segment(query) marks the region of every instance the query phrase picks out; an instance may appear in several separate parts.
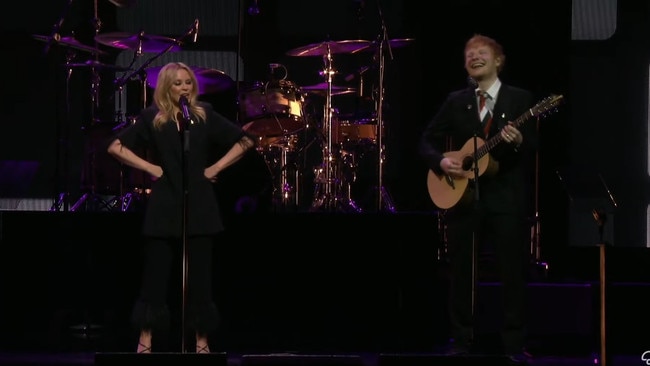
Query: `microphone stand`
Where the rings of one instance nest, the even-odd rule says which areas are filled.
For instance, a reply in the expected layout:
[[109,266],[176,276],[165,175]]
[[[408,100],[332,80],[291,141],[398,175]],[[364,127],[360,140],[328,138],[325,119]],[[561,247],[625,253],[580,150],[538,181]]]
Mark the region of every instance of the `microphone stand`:
[[[480,194],[479,189],[479,179],[478,152],[478,133],[475,131],[473,138],[473,168],[474,180],[473,184],[474,188],[474,209],[472,223],[472,235],[471,278],[471,315],[473,319],[475,315],[477,286],[477,250],[478,252],[477,243],[477,218],[479,207]],[[472,327],[472,340],[474,337],[474,331]]]
[[182,166],[183,175],[182,180],[182,190],[183,194],[182,203],[182,251],[183,255],[182,266],[182,295],[181,330],[183,335],[181,338],[181,350],[183,353],[187,352],[185,345],[185,338],[184,334],[185,328],[185,320],[187,292],[188,258],[188,252],[187,243],[188,235],[187,231],[188,217],[188,196],[189,192],[188,188],[189,172],[190,130],[189,131],[190,119],[189,113],[183,115],[183,117],[179,124],[180,129],[179,136],[181,139],[183,155]]

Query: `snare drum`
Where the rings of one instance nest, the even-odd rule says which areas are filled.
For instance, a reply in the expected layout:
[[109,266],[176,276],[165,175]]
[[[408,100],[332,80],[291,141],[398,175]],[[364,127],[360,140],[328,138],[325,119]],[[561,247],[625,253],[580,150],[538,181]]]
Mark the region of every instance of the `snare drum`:
[[304,120],[302,110],[302,97],[299,89],[294,83],[284,80],[280,80],[264,83],[258,82],[252,87],[240,93],[239,98],[240,120],[246,124],[248,133],[259,136],[281,136],[294,134],[304,128]]

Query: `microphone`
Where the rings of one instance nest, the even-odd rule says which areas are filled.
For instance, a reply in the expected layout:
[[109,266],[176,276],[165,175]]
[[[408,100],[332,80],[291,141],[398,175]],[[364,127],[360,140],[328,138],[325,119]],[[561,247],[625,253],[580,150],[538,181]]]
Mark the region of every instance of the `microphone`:
[[199,20],[198,18],[194,20],[193,38],[193,43],[196,43],[197,41],[198,34],[199,30]]
[[186,96],[182,95],[179,99],[179,104],[180,104],[183,117],[186,123],[189,123],[190,119],[189,106],[189,102]]

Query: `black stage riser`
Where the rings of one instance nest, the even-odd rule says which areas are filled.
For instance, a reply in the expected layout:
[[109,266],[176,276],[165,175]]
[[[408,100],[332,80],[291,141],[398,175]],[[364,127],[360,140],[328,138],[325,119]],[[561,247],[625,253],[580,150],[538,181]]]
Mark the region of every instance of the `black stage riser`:
[[174,365],[193,366],[228,366],[227,354],[223,353],[197,354],[195,353],[154,353],[148,354],[126,353],[100,353],[95,354],[94,366],[125,366],[129,365],[146,366]]
[[315,354],[276,354],[260,355],[246,354],[241,357],[241,366],[364,366],[364,359],[358,355],[339,355],[335,354],[331,355]]
[[[213,338],[216,350],[270,352],[292,350],[304,352],[349,352],[387,350],[428,350],[447,339],[445,264],[435,259],[439,248],[436,217],[431,214],[406,213],[385,215],[291,214],[237,216],[232,218],[215,251],[215,294],[223,319],[222,328]],[[128,322],[131,308],[137,294],[141,264],[140,215],[131,213],[84,213],[0,212],[0,293],[4,294],[0,307],[0,342],[7,348],[94,350],[128,352],[134,350],[137,339]],[[573,343],[598,346],[598,285],[592,282],[563,280],[559,282],[536,282],[529,286],[530,336],[543,347],[550,343],[566,344],[565,339],[574,339]],[[630,324],[642,329],[650,327],[646,308],[639,300],[650,288],[646,283],[611,283],[608,295],[608,320],[612,347],[637,351],[647,345],[624,329]],[[499,286],[482,280],[478,288],[478,333],[486,348],[492,349],[499,322]],[[622,262],[610,270],[615,278],[627,266],[640,271],[638,256],[612,252],[610,262]],[[597,269],[598,257],[589,249],[574,265]],[[170,299],[172,310],[179,311],[180,275],[178,270],[176,296]],[[101,325],[86,331],[78,328],[86,323]],[[172,353],[176,340],[171,337]]]

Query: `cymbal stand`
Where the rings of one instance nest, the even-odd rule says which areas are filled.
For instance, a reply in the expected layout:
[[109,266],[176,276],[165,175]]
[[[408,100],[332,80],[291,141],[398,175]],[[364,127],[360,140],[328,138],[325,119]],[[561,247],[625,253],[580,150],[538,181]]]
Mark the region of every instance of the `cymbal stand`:
[[[120,162],[118,196],[114,197],[109,201],[108,206],[112,208],[117,208],[122,212],[127,212],[133,200],[133,196],[132,192],[125,193],[125,185],[124,183],[126,178],[125,173],[125,165]],[[117,92],[118,96],[117,101],[118,106],[115,112],[115,118],[114,123],[117,125],[110,130],[114,133],[125,127],[130,123],[125,118],[123,111],[122,101],[124,90],[123,86],[119,86]]]
[[[127,173],[127,168],[124,163],[120,163],[119,176],[119,195],[112,201],[112,206],[117,206],[119,203],[119,210],[123,212],[128,211],[134,198],[134,191],[125,192],[125,182],[129,177]],[[147,75],[145,69],[141,69],[138,75],[139,79],[140,89],[141,94],[140,99],[142,103],[141,108],[146,108],[148,103],[147,96]],[[119,96],[119,111],[117,112],[119,116],[119,124],[112,131],[116,131],[127,126],[131,122],[122,120],[121,108],[123,89],[124,91],[124,83],[118,83],[117,87]],[[134,187],[135,191],[145,195],[145,187]],[[134,172],[129,167],[129,172]]]
[[[531,264],[536,273],[546,278],[549,270],[549,264],[545,261],[543,259],[541,255],[541,243],[540,239],[541,229],[541,221],[539,215],[539,152],[536,152],[535,159],[534,205],[535,212],[532,220],[530,248],[530,258]],[[539,120],[538,118],[536,127],[539,134]]]
[[[96,177],[97,177],[96,170],[96,157],[95,146],[91,146],[92,152],[89,157],[86,157],[89,161],[82,171],[82,183],[89,191],[84,193],[73,205],[70,210],[76,211],[91,198],[91,202],[99,202],[100,206],[91,208],[96,208],[105,209],[110,208],[110,202],[105,201],[104,198],[97,194],[96,190],[97,186]],[[82,126],[82,129],[88,130],[94,128],[101,121],[96,118],[96,112],[100,105],[100,91],[101,77],[98,71],[95,67],[90,67],[91,79],[90,98],[91,96],[90,122],[90,126]],[[98,7],[97,0],[94,0],[94,15],[93,19],[94,31],[95,36],[99,34],[102,24],[98,16]],[[95,53],[95,61],[99,62],[99,54]],[[95,42],[95,48],[99,47],[96,41]],[[90,208],[86,205],[86,209]]]
[[[146,70],[152,62],[167,53],[178,44],[182,44],[180,40],[176,40],[176,42],[169,45],[169,46],[148,59],[140,65],[137,69],[130,73],[125,73],[121,78],[114,80],[114,85],[121,94],[124,87],[128,81],[137,76],[141,83],[141,93],[142,109],[146,108],[148,104],[147,95],[147,77]],[[119,202],[121,211],[127,211],[133,199],[133,191],[124,195],[124,184],[125,178],[124,173],[126,168],[122,162],[120,168],[120,191]],[[128,68],[135,64],[137,59],[143,55],[143,41],[145,34],[144,30],[139,31],[139,43],[132,61]],[[184,38],[197,31],[193,26],[183,37]],[[146,190],[144,186],[140,190],[142,194],[146,194]],[[120,94],[120,104],[122,99]]]
[[[49,211],[60,211],[61,209],[66,213],[69,209],[69,184],[68,180],[69,176],[69,160],[68,156],[69,142],[69,124],[68,120],[70,117],[70,79],[72,70],[69,66],[74,56],[74,52],[70,51],[66,53],[65,104],[65,114],[64,118],[58,118],[65,120],[65,124],[57,120],[57,132],[55,173],[56,191],[57,197],[54,199]],[[73,0],[68,0],[61,15],[53,27],[52,32],[51,39],[46,45],[43,53],[47,55],[52,45],[56,44],[61,37],[60,30],[70,10]],[[63,164],[63,177],[61,177],[59,171]],[[62,188],[59,184],[63,181]]]
[[[70,81],[73,69],[69,66],[74,58],[74,53],[70,51],[66,54],[65,73],[65,118],[66,122],[59,129],[57,139],[57,155],[56,153],[57,162],[56,166],[57,172],[61,165],[63,166],[63,192],[59,192],[57,200],[53,204],[49,211],[58,211],[62,209],[65,213],[70,210],[69,197],[69,161],[69,137],[70,133],[69,120],[71,112],[70,107]],[[58,173],[56,179],[59,183]]]
[[341,178],[338,172],[336,164],[338,161],[334,153],[332,119],[334,111],[332,107],[332,77],[336,72],[333,67],[332,56],[332,50],[328,43],[326,53],[323,58],[325,66],[323,73],[326,77],[327,88],[323,122],[324,134],[326,140],[323,150],[323,156],[322,167],[316,170],[315,195],[311,210],[318,209],[333,211],[339,209],[346,211],[361,212],[359,206],[348,196],[343,199],[340,194],[341,188]]
[[298,207],[298,198],[300,193],[299,178],[300,172],[295,161],[295,135],[283,136],[280,142],[268,148],[263,148],[259,149],[262,155],[265,159],[273,180],[273,192],[272,201],[280,209],[284,211],[292,210]]
[[384,133],[384,115],[383,111],[384,93],[384,85],[385,63],[384,47],[386,46],[391,59],[393,59],[392,50],[388,40],[387,30],[379,1],[378,3],[378,9],[381,21],[382,29],[378,51],[379,69],[379,86],[377,108],[377,147],[378,151],[377,164],[377,184],[375,188],[376,192],[376,209],[378,212],[384,210],[392,213],[396,211],[393,201],[383,183],[384,174],[385,148],[383,139]]

